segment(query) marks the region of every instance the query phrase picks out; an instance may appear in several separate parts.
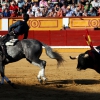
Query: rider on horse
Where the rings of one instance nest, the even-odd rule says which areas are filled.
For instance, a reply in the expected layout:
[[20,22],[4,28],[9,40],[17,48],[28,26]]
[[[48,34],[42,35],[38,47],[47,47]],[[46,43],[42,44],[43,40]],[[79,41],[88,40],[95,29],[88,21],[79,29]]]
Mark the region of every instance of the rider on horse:
[[23,21],[21,20],[19,20],[14,23],[10,26],[8,32],[9,30],[8,34],[7,34],[3,37],[2,42],[4,42],[4,43],[9,40],[9,36],[11,40],[12,36],[14,38],[18,38],[19,35],[23,35],[24,33],[24,38],[22,39],[26,39],[28,36],[29,27],[27,23],[27,22],[29,19],[29,15],[28,14],[24,14],[23,17]]
[[[8,32],[9,30],[8,34],[7,34],[0,39],[1,44],[0,42],[2,48],[4,52],[6,51],[5,48],[5,43],[11,39],[17,39],[19,35],[23,35],[24,33],[24,38],[22,39],[27,39],[28,35],[29,27],[27,23],[27,22],[29,19],[29,15],[28,14],[24,14],[23,16],[23,20],[19,20],[14,23],[10,26]],[[5,55],[7,54],[6,52]]]

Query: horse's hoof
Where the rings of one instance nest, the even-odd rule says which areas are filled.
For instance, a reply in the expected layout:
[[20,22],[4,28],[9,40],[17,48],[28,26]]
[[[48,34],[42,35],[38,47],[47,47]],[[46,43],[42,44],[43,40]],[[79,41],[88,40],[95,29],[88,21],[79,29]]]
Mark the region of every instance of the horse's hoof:
[[46,79],[48,78],[44,79],[44,81],[43,81],[45,85],[47,83],[48,79]]
[[7,82],[7,83],[14,88],[16,88],[14,83],[13,83],[10,81]]
[[13,83],[9,84],[15,89],[17,89],[16,85]]
[[43,84],[43,80],[39,80],[40,84]]
[[11,86],[13,87],[15,84],[14,83],[10,83]]

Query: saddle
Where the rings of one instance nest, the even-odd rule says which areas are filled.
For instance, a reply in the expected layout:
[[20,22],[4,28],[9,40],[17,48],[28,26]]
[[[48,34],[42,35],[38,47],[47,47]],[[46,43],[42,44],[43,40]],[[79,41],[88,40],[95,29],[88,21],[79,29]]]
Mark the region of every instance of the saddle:
[[0,48],[2,52],[3,57],[2,55],[3,59],[8,58],[6,59],[10,59],[12,58],[8,55],[6,46],[13,46],[20,40],[16,39],[12,39],[8,41],[3,45],[2,44]]
[[17,41],[18,43],[18,39],[12,39],[5,43],[6,46],[14,46]]

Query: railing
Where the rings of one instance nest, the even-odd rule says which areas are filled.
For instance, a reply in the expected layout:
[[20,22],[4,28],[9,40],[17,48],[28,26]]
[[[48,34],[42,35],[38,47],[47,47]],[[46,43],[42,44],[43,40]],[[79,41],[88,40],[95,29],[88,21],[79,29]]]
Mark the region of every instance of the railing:
[[[64,30],[56,31],[58,30],[52,31],[49,30],[45,31],[29,31],[29,35],[28,38],[32,39],[36,39],[47,44],[51,46],[64,46],[62,47],[67,46],[73,46],[71,47],[76,46],[78,47],[83,46],[81,47],[87,46],[87,45],[86,41],[84,37],[86,33],[86,32],[85,28],[84,30],[72,30],[68,29],[70,30]],[[88,30],[88,31],[90,35],[94,46],[100,45],[100,31]],[[0,35],[3,35],[7,33],[7,31],[0,31]],[[23,35],[22,37],[21,35],[19,39],[22,39]]]
[[[55,18],[57,17],[49,18],[44,17],[40,18],[42,17],[35,18],[37,17],[33,17],[29,19],[28,23],[30,27],[30,30],[61,30],[63,26],[70,27],[70,29],[84,29],[88,28],[89,29],[93,29],[95,27],[100,27],[100,17],[70,17],[66,18],[68,17],[59,18],[61,17],[57,18],[59,17]],[[10,18],[0,18],[0,30],[5,30],[7,31],[9,26],[14,23],[14,22],[18,20],[22,20],[21,18],[17,17],[11,18],[13,17],[8,17]]]

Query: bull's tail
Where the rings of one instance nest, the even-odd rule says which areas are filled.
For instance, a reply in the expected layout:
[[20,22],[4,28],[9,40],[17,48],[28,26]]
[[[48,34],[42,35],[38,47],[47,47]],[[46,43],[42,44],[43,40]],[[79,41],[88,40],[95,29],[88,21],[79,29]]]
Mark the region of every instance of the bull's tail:
[[62,56],[58,53],[54,51],[53,51],[51,47],[43,43],[41,44],[45,47],[46,55],[48,56],[52,59],[56,59],[57,60],[57,64],[58,66],[63,63],[64,60]]
[[75,57],[69,56],[71,60],[72,59],[73,60],[78,58],[78,56]]

